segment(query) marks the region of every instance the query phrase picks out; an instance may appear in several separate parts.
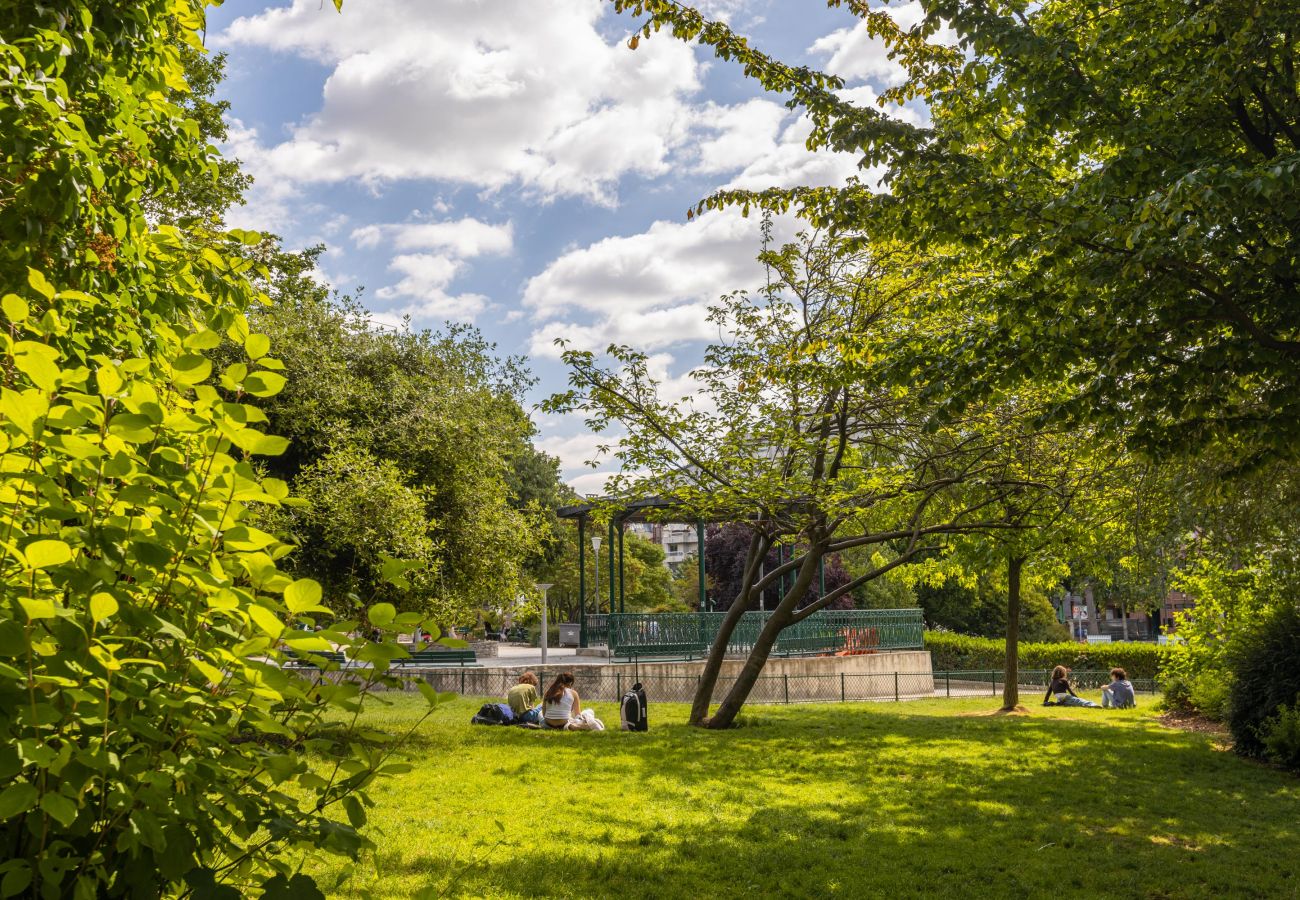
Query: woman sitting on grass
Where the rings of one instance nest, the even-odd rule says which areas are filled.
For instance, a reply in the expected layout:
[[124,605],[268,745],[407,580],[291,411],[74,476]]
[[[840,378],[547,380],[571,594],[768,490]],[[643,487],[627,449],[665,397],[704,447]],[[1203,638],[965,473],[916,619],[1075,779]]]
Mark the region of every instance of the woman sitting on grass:
[[1097,703],[1078,697],[1069,684],[1067,667],[1058,665],[1053,671],[1050,683],[1044,699],[1043,705],[1052,705],[1053,698],[1055,698],[1055,705],[1078,707],[1098,707]]
[[589,710],[582,710],[579,696],[573,686],[575,677],[567,671],[558,675],[543,697],[543,721],[547,727],[559,730],[604,730],[603,723]]

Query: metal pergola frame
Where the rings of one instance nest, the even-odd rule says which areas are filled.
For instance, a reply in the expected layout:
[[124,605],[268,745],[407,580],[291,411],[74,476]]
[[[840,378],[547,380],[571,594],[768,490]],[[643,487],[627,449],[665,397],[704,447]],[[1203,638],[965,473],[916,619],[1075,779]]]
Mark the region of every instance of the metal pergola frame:
[[[704,550],[705,524],[729,519],[707,519],[698,515],[681,515],[687,511],[682,504],[669,498],[654,497],[627,502],[611,518],[608,525],[608,573],[609,611],[613,613],[617,602],[618,613],[625,613],[624,544],[623,536],[626,523],[633,522],[694,525],[697,533],[698,612],[710,612],[706,588],[707,577]],[[608,500],[596,500],[587,503],[564,506],[557,509],[557,518],[577,520],[578,530],[579,594],[579,645],[584,648],[588,646],[586,602],[586,526],[596,510],[618,505]],[[819,565],[819,596],[825,594],[825,573],[823,559]],[[784,547],[777,545],[778,558],[784,563]],[[785,580],[783,576],[778,590],[782,597],[785,593]],[[595,613],[599,616],[599,596]],[[791,547],[791,561],[795,551]]]

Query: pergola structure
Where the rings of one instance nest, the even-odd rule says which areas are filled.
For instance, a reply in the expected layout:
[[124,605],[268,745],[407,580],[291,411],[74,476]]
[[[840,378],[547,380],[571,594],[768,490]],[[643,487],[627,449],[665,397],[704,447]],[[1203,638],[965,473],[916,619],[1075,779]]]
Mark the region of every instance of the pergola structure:
[[[624,530],[627,523],[646,522],[695,525],[697,535],[698,609],[701,613],[710,611],[706,590],[706,571],[704,551],[705,524],[723,520],[702,518],[671,498],[655,497],[628,501],[609,519],[607,544],[609,609],[611,613],[625,614]],[[588,632],[586,602],[586,576],[585,563],[587,531],[593,513],[600,507],[611,505],[608,501],[594,501],[587,503],[561,507],[556,511],[559,518],[576,520],[578,529],[580,646],[588,647]],[[819,570],[819,593],[825,593],[824,567]],[[783,562],[784,548],[777,546]],[[784,577],[779,591],[784,593]],[[599,615],[599,597],[595,614]]]

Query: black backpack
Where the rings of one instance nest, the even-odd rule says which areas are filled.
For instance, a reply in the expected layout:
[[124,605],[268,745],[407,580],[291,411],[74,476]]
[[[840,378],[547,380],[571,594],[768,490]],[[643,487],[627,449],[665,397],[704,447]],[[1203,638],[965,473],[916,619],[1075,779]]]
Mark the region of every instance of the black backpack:
[[648,730],[648,711],[646,693],[641,683],[637,682],[622,698],[620,714],[622,730],[644,732]]
[[486,703],[479,710],[471,719],[471,724],[482,725],[506,725],[513,724],[514,718],[513,714],[509,707],[503,704],[495,703]]

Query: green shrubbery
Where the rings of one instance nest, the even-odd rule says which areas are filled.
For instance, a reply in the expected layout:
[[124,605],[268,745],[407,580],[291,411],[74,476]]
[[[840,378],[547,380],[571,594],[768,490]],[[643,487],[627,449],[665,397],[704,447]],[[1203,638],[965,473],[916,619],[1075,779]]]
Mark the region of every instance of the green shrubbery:
[[1300,742],[1296,741],[1296,707],[1300,705],[1300,608],[1293,603],[1274,608],[1251,624],[1241,635],[1228,653],[1233,675],[1227,718],[1238,752],[1248,756],[1276,756],[1279,762],[1294,764],[1300,751]]
[[[1018,647],[1019,665],[1025,669],[1050,669],[1059,664],[1075,669],[1108,669],[1115,666],[1123,667],[1131,678],[1158,678],[1169,656],[1170,649],[1161,645],[1138,643],[1081,644],[1073,642],[1045,643],[1023,642]],[[1005,664],[1006,644],[1000,639],[975,637],[945,632],[926,631],[925,648],[931,651],[935,671],[955,670],[1002,669]]]
[[[294,548],[256,526],[251,513],[289,500],[285,482],[263,476],[257,460],[283,452],[287,441],[268,432],[258,402],[285,384],[268,338],[251,330],[245,313],[260,300],[247,251],[258,236],[160,224],[145,209],[180,182],[212,179],[217,166],[191,119],[168,98],[186,87],[180,47],[200,54],[201,0],[145,0],[113,5],[66,0],[41,4],[0,4],[0,233],[7,237],[0,259],[0,466],[0,814],[0,895],[53,898],[321,896],[297,869],[291,847],[352,855],[365,845],[366,785],[392,767],[392,744],[355,727],[363,696],[400,648],[356,637],[362,622],[334,620],[315,581],[286,576],[277,563]],[[301,655],[341,648],[372,665],[346,681],[281,668],[286,645]],[[364,626],[391,636],[415,623],[378,603]],[[214,366],[209,353],[225,341],[237,349],[229,365]]]

